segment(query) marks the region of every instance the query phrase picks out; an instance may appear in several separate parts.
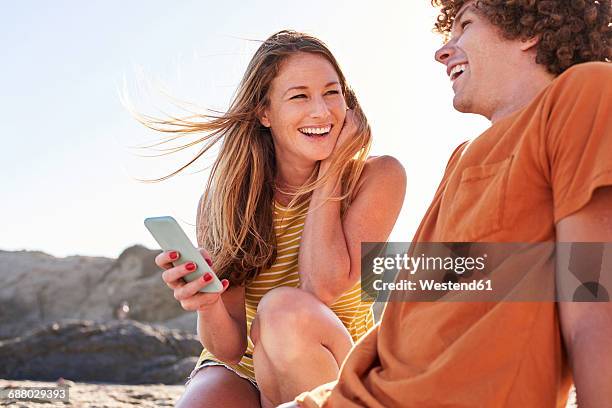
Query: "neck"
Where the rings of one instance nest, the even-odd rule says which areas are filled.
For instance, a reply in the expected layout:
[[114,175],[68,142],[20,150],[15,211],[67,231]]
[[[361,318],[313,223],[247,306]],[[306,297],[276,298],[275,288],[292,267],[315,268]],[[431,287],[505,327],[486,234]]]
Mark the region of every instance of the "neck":
[[306,183],[310,178],[315,167],[315,163],[308,165],[301,165],[297,163],[292,163],[288,161],[278,160],[277,156],[277,172],[275,178],[276,185],[284,192],[282,193],[276,191],[275,195],[282,203],[290,201],[294,192]]
[[547,72],[545,68],[538,66],[538,69],[526,69],[523,71],[530,74],[519,75],[515,80],[510,82],[506,93],[506,97],[498,101],[497,108],[493,110],[491,114],[487,116],[490,121],[494,123],[523,108],[529,104],[540,92],[550,84],[555,77],[551,74]]

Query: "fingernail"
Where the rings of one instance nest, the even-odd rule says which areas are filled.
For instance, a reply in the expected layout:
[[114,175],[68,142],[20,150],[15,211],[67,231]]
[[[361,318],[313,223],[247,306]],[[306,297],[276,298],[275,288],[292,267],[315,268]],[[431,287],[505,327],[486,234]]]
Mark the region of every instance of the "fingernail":
[[192,262],[190,262],[186,264],[185,268],[189,271],[194,271],[196,269],[196,265]]
[[204,273],[203,279],[206,283],[207,282],[211,281],[213,277],[212,276],[210,273],[206,273],[205,275]]
[[229,286],[229,281],[227,279],[223,279],[222,282],[221,281],[223,287],[225,288]]
[[210,267],[212,267],[212,261],[210,259],[206,258],[205,259],[205,260]]
[[175,260],[179,257],[177,256],[179,256],[177,251],[173,251],[169,253],[169,255],[170,259]]

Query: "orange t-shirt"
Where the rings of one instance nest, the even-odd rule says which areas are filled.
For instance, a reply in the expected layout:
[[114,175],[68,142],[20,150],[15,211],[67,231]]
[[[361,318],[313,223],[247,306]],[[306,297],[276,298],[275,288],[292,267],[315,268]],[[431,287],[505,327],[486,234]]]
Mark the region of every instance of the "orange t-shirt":
[[[369,332],[354,348],[343,365],[338,382],[327,384],[299,397],[303,407],[359,407],[565,407],[571,376],[561,338],[557,308],[554,302],[459,303],[455,302],[392,302],[387,304],[381,323]],[[587,205],[595,188],[612,185],[612,65],[605,63],[584,63],[571,68],[559,76],[524,108],[497,122],[471,143],[460,146],[451,157],[442,181],[413,240],[421,242],[555,242],[555,223]],[[554,273],[554,263],[544,263],[542,273]]]

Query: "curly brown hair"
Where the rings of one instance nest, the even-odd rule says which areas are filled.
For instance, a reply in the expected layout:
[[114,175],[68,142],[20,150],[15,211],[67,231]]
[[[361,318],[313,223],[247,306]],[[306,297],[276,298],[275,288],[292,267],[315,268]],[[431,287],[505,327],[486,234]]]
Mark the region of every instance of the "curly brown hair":
[[[502,35],[509,40],[518,39],[525,40],[538,36],[536,63],[546,66],[549,72],[558,75],[573,65],[584,62],[595,61],[611,62],[612,56],[612,41],[611,0],[474,0],[475,9],[500,30]],[[441,9],[433,31],[442,34],[448,41],[454,19],[457,13],[468,0],[431,0],[431,5]]]

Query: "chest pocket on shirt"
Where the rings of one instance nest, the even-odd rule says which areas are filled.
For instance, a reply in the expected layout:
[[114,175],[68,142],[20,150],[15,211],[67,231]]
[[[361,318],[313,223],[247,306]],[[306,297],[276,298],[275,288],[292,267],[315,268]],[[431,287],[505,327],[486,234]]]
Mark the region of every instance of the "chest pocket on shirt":
[[452,200],[451,213],[448,222],[450,234],[449,238],[454,241],[474,241],[492,234],[504,228],[503,222],[509,171],[513,156],[500,162],[468,167],[462,171],[460,181],[455,195]]

